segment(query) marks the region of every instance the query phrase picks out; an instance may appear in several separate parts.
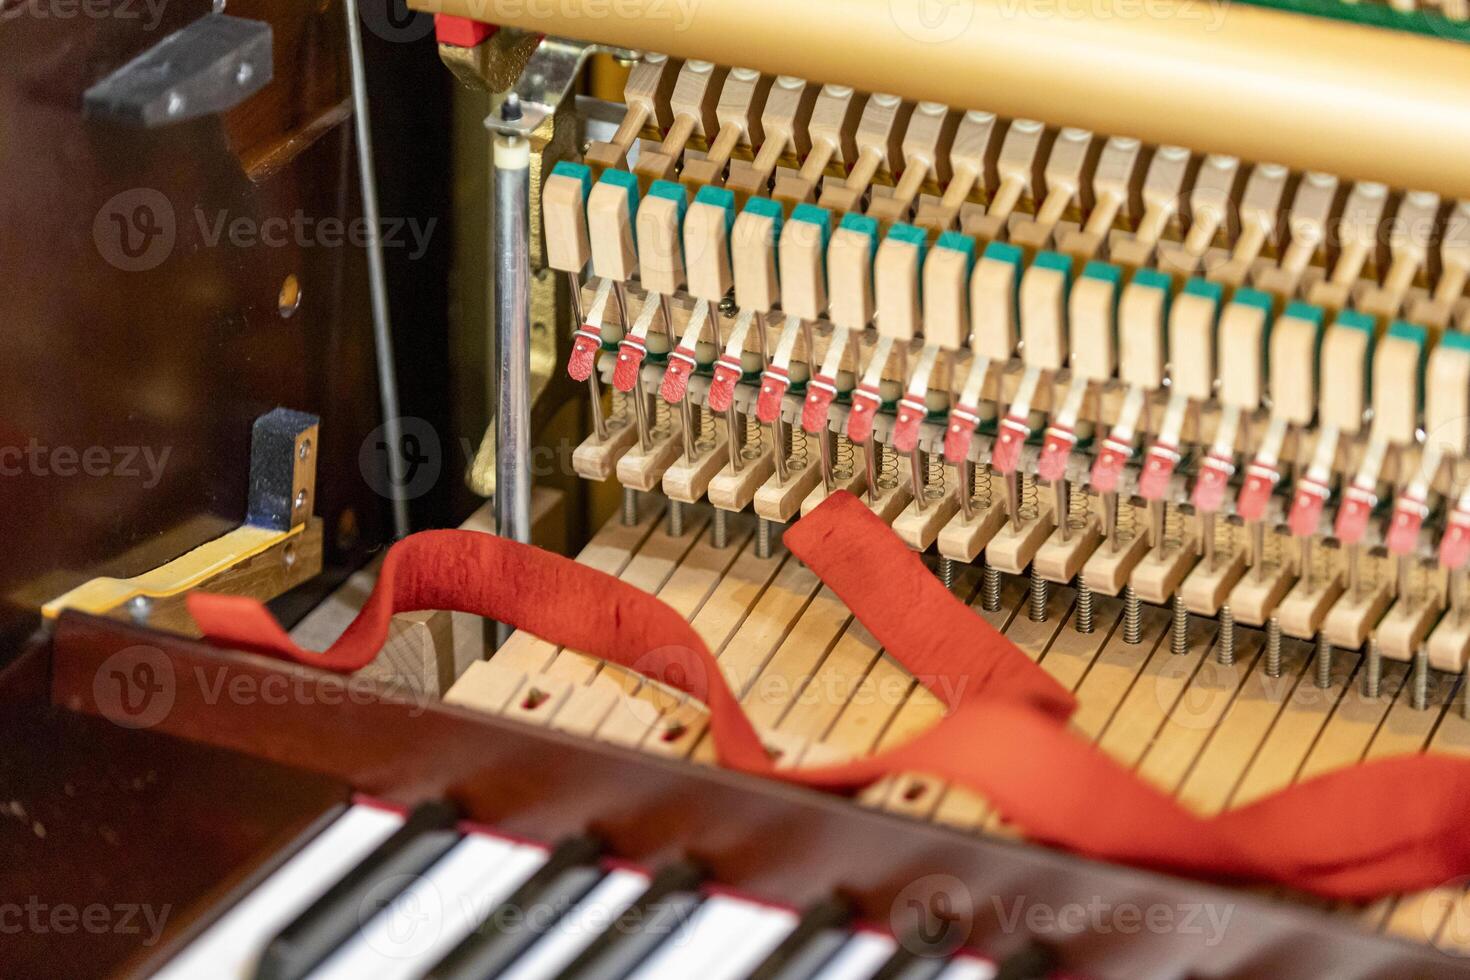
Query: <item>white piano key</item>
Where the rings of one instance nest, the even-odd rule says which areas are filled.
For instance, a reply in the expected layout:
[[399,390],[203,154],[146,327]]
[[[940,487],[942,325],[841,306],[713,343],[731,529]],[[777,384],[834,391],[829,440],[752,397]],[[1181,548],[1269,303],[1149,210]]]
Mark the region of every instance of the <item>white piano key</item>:
[[267,943],[285,926],[403,824],[404,818],[400,814],[370,806],[354,805],[240,901],[155,975],[158,980],[216,980],[233,977],[245,980],[253,975],[258,958]]
[[816,980],[867,980],[891,957],[897,946],[894,940],[882,934],[861,931],[855,933],[818,975]]
[[677,928],[632,975],[631,980],[685,980],[691,976],[703,980],[737,980],[758,964],[796,925],[797,915],[724,896],[715,896],[705,901],[688,921]]
[[311,974],[312,980],[356,980],[369,976],[379,980],[408,980],[424,973],[545,861],[547,852],[537,847],[518,845],[477,833],[465,838],[382,911],[365,924],[355,936]]
[[624,870],[617,870],[610,873],[572,910],[561,919],[554,928],[521,957],[516,963],[502,974],[500,980],[551,980],[610,925],[622,911],[632,904],[648,886],[649,878],[641,873]]
[[968,956],[958,956],[936,980],[990,980],[997,974],[997,967],[991,962]]

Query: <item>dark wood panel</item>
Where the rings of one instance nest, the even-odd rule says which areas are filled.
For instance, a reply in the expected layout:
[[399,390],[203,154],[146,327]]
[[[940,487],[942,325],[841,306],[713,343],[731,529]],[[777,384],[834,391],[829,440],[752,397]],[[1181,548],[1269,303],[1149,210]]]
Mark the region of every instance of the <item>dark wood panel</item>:
[[[1174,910],[1176,929],[1044,930],[1045,937],[1060,943],[1067,966],[1099,977],[1320,975],[1366,977],[1460,975],[1463,963],[1433,950],[1363,933],[1340,919],[1240,891],[1092,862],[1018,843],[966,836],[950,830],[860,808],[849,801],[726,772],[645,756],[447,705],[402,703],[369,696],[360,686],[351,698],[335,676],[80,615],[66,614],[55,637],[52,695],[57,704],[82,713],[117,713],[117,706],[99,702],[95,677],[121,650],[148,663],[166,684],[167,704],[148,704],[154,730],[315,770],[400,804],[448,796],[476,820],[543,841],[592,827],[627,858],[655,865],[687,852],[707,862],[720,881],[764,898],[800,904],[839,888],[857,896],[867,916],[885,924],[933,885],[956,881],[972,905],[971,937],[980,948],[1004,954],[1029,937],[1010,917],[1015,909],[1057,910],[1091,903],[1111,912],[1124,908]],[[1222,934],[1187,927],[1181,917],[1211,915],[1225,921]]]
[[[322,416],[318,507],[327,527],[327,587],[385,539],[387,503],[382,482],[364,477],[358,454],[379,420],[364,252],[319,230],[323,219],[349,223],[361,213],[350,114],[341,111],[347,91],[345,28],[340,0],[237,0],[229,13],[271,22],[275,40],[275,79],[230,115],[147,132],[83,119],[82,94],[89,86],[211,7],[210,0],[114,0],[110,5],[22,1],[6,5],[0,27],[0,261],[7,278],[0,296],[0,377],[5,393],[0,420],[0,500],[7,547],[0,564],[0,637],[27,627],[26,610],[95,575],[135,575],[219,534],[243,519],[251,421],[280,404]],[[387,257],[405,386],[404,413],[428,420],[451,448],[447,345],[449,84],[430,35],[384,35],[365,30],[374,96],[378,169],[386,216],[436,226],[424,254],[390,248]],[[230,240],[228,222],[292,221],[299,216],[311,230],[280,242]],[[417,502],[420,525],[454,523],[446,508],[460,485],[451,458],[436,489]],[[278,294],[290,274],[304,289],[301,307],[287,319],[278,310]]]
[[92,977],[139,968],[193,933],[202,916],[248,885],[346,802],[349,792],[343,783],[251,757],[62,710],[40,701],[23,706],[6,704],[0,718],[0,858],[0,974],[16,977]]

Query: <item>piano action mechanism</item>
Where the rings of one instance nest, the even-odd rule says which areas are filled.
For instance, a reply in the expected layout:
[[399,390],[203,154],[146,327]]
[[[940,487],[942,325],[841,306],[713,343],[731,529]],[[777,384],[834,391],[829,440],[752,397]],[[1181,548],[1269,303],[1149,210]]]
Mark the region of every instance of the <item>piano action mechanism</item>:
[[[706,0],[692,8],[409,0],[436,15],[440,57],[463,83],[488,90],[498,411],[470,482],[496,499],[467,526],[521,540],[562,519],[531,473],[547,399],[572,398],[582,427],[570,467],[620,502],[576,557],[662,599],[699,632],[779,765],[814,765],[871,754],[933,726],[945,710],[782,544],[782,530],[839,489],[858,495],[963,600],[1079,699],[1074,732],[1198,812],[1220,813],[1327,770],[1407,751],[1470,754],[1470,170],[1470,32],[1463,0],[1386,7],[1277,0],[1223,7],[1159,0],[1146,15],[1117,5],[965,2],[932,12],[918,4]],[[174,889],[191,907],[159,951],[108,951],[110,969],[188,971],[219,956],[258,975],[609,976],[904,976],[1179,975],[1454,974],[1470,943],[1466,882],[1355,906],[1271,890],[1228,890],[1071,858],[1030,845],[983,797],[920,772],[885,779],[845,802],[719,772],[704,706],[634,672],[448,612],[397,616],[392,647],[363,676],[399,694],[325,710],[302,699],[264,713],[193,684],[210,670],[250,688],[277,671],[310,686],[327,675],[194,644],[173,600],[216,575],[190,566],[149,582],[95,582],[51,605],[51,636],[0,677],[6,701],[50,701],[35,724],[57,725],[58,772],[108,705],[97,671],[140,643],[175,683],[148,740],[180,735],[240,762],[240,814],[274,791],[290,804],[232,841],[234,903],[193,882]],[[564,920],[518,945],[446,916],[448,934],[385,967],[389,913],[344,927],[343,910],[396,872],[426,876],[384,891],[385,901],[433,888],[492,908],[554,888],[605,889],[612,914],[671,899],[704,928],[688,951],[610,935],[574,947]],[[947,873],[983,890],[964,941],[923,965],[885,937],[850,972],[794,969],[824,929],[860,960],[853,923],[896,916],[908,883]],[[1001,900],[1019,892],[1052,909],[1074,899],[1233,910],[1222,947],[1181,930],[1131,935],[1028,926],[1045,949],[1001,925]],[[284,556],[321,535],[309,508],[258,536],[275,595],[316,570]],[[296,628],[322,646],[360,604],[365,578]],[[734,932],[749,938],[748,962],[716,955]],[[462,877],[494,851],[495,881]],[[180,780],[178,793],[221,794],[219,784]],[[295,881],[300,899],[257,911]]]

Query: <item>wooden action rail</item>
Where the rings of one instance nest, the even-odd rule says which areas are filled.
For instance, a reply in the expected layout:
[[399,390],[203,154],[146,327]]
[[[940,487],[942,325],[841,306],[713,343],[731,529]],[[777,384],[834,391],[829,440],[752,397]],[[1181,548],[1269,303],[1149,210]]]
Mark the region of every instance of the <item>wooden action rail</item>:
[[[31,649],[26,661],[0,677],[0,699],[10,706],[40,698],[40,713],[83,714],[117,721],[116,706],[99,700],[96,677],[124,657],[143,657],[171,681],[169,708],[143,733],[105,724],[115,741],[131,735],[157,742],[171,736],[310,770],[392,803],[448,798],[470,819],[541,841],[592,830],[619,856],[648,866],[689,855],[708,866],[712,879],[760,898],[798,906],[839,889],[857,901],[862,917],[882,925],[917,888],[947,888],[969,903],[969,943],[999,957],[1036,938],[1055,943],[1068,973],[1095,976],[1340,974],[1454,976],[1461,963],[1430,948],[1369,934],[1350,923],[1246,893],[1080,859],[1054,852],[913,821],[835,797],[614,746],[459,706],[357,696],[339,700],[329,712],[309,696],[266,699],[218,695],[285,684],[290,690],[340,693],[343,677],[250,655],[218,650],[189,639],[68,611],[62,614],[50,643]],[[1164,908],[1176,916],[1209,909],[1226,918],[1221,933],[1200,929],[1066,931],[1033,915],[1019,928],[1008,913],[1016,908],[1054,910],[1089,902],[1106,910]],[[780,554],[769,560],[774,583],[797,573]],[[175,935],[149,958],[155,965],[185,938]],[[772,584],[756,591],[776,602],[785,588]],[[695,620],[725,601],[706,598]],[[220,819],[204,805],[190,820]],[[749,636],[753,611],[733,633]],[[749,548],[734,548],[737,564],[748,561]],[[127,831],[138,832],[139,811],[128,817]],[[649,523],[646,543],[664,534]]]
[[642,4],[610,9],[596,0],[563,0],[554,4],[457,0],[411,0],[415,9],[476,19],[534,33],[749,68],[771,75],[792,75],[925,100],[1189,148],[1456,196],[1470,195],[1470,172],[1449,162],[1470,158],[1470,110],[1461,95],[1470,81],[1470,61],[1461,45],[1445,40],[1240,4],[1216,5],[1169,0],[1138,7],[1122,0],[1006,1],[963,0],[933,19],[918,3],[845,3],[840,0],[706,0],[686,11],[659,16]]
[[[1311,643],[1285,640],[1280,677],[1266,675],[1261,631],[1238,629],[1235,663],[1222,666],[1215,657],[1216,622],[1192,619],[1186,654],[1170,651],[1168,610],[1144,607],[1141,644],[1125,644],[1120,631],[1121,601],[1095,596],[1093,633],[1076,632],[1073,589],[1051,588],[1044,623],[1028,618],[1026,583],[1007,577],[998,613],[981,609],[977,575],[965,574],[955,587],[976,610],[1081,700],[1073,726],[1143,776],[1205,813],[1242,805],[1301,779],[1352,763],[1417,750],[1470,755],[1470,724],[1451,705],[1452,677],[1432,691],[1428,710],[1415,710],[1409,701],[1409,664],[1386,663],[1379,699],[1362,696],[1359,651],[1339,651],[1333,662],[1331,688],[1314,685]],[[937,699],[903,672],[815,575],[778,547],[769,559],[756,558],[749,522],[733,521],[727,548],[714,548],[702,517],[686,516],[684,535],[672,537],[649,497],[639,521],[630,527],[615,520],[596,534],[578,560],[656,595],[685,615],[707,643],[770,748],[795,764],[865,754],[897,744],[937,722],[943,711]],[[519,632],[489,660],[473,665],[446,696],[450,702],[663,755],[714,764],[703,707],[621,669]],[[1470,896],[1462,881],[1364,906],[1342,904],[1336,910],[1364,927],[1460,953],[1470,952]],[[921,774],[881,781],[860,795],[867,806],[976,832],[1014,836],[981,797]],[[1324,814],[1321,833],[1333,833],[1332,819]]]

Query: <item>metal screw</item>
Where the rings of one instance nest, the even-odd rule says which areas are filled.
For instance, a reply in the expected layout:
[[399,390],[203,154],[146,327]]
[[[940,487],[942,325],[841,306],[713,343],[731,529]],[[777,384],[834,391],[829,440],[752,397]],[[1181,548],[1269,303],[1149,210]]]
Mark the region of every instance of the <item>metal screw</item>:
[[1217,641],[1217,662],[1222,665],[1229,666],[1235,662],[1235,644],[1236,640],[1235,623],[1232,610],[1228,604],[1222,606],[1219,611],[1219,633]]
[[716,507],[713,512],[712,531],[712,543],[715,548],[722,549],[728,546],[728,512],[721,508]]
[[1131,585],[1125,585],[1123,590],[1124,608],[1123,625],[1122,629],[1124,642],[1131,645],[1135,645],[1141,642],[1141,606],[1139,598]]
[[1041,576],[1034,563],[1031,568],[1029,602],[1029,619],[1033,622],[1041,623],[1046,621],[1049,582]]
[[760,559],[769,559],[772,551],[772,532],[771,521],[762,518],[758,520],[756,542],[756,557]]
[[719,302],[719,311],[722,316],[726,318],[733,318],[739,310],[732,294],[726,294]]
[[1329,689],[1332,684],[1333,645],[1325,632],[1318,634],[1317,639],[1316,664],[1316,686],[1321,689]]
[[1268,619],[1266,626],[1265,670],[1267,677],[1278,678],[1282,673],[1281,651],[1282,643],[1282,634],[1278,618],[1274,615]]
[[684,533],[684,509],[682,501],[670,500],[669,505],[669,513],[668,532],[671,537],[682,537]]
[[1411,706],[1416,710],[1422,710],[1427,707],[1429,670],[1429,663],[1427,647],[1421,645],[1415,653],[1413,672],[1413,681]]
[[1173,655],[1184,655],[1188,653],[1189,647],[1188,629],[1189,625],[1189,613],[1182,595],[1176,593],[1172,600],[1171,651]]
[[153,609],[153,602],[148,596],[138,595],[128,601],[127,606],[130,617],[136,625],[146,625]]
[[502,121],[511,122],[520,120],[523,114],[519,95],[515,92],[510,92],[502,103],[499,114]]
[[1075,624],[1075,631],[1081,634],[1090,634],[1094,632],[1094,600],[1092,590],[1079,575],[1077,590],[1077,604]]
[[625,526],[632,526],[638,523],[638,504],[637,491],[632,488],[624,488],[623,492],[622,513],[622,521]]
[[309,458],[311,451],[311,441],[309,438],[303,440],[298,449],[298,459],[304,461]]
[[1002,584],[1000,571],[986,561],[982,573],[982,609],[987,612],[999,612],[1001,605],[1001,594]]
[[956,573],[955,568],[955,563],[952,559],[945,557],[940,557],[938,567],[938,575],[942,583],[947,590],[953,591]]
[[1363,693],[1366,698],[1377,699],[1380,695],[1382,667],[1382,660],[1381,649],[1375,635],[1369,638],[1363,684]]

